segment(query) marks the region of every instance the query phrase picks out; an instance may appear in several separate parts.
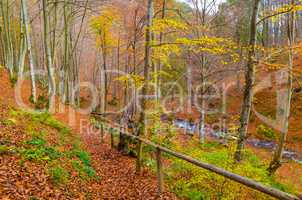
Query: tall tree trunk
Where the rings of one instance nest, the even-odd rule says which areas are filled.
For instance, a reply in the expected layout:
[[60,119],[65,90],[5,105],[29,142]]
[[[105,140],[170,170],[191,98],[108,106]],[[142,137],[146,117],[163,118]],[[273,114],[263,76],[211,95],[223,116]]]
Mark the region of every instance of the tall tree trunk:
[[63,15],[64,17],[64,47],[63,66],[62,72],[63,76],[61,78],[62,84],[62,92],[63,102],[68,103],[66,102],[70,102],[71,98],[71,81],[70,76],[71,78],[70,70],[71,72],[70,59],[71,61],[70,54],[70,22],[69,17],[70,19],[69,12],[69,6],[67,1],[65,0],[64,1]]
[[[157,65],[156,72],[158,73],[156,77],[156,98],[158,103],[159,103],[161,96],[160,79],[160,74],[162,69],[162,65],[160,60],[159,58]],[[162,4],[162,8],[161,19],[164,19],[166,14],[166,0],[163,0]],[[164,37],[164,36],[163,32],[160,32],[159,39],[159,44],[162,44]]]
[[26,39],[26,35],[24,25],[24,15],[22,10],[21,8],[20,15],[20,42],[19,51],[18,68],[18,77],[22,78],[23,76],[24,69],[24,65],[26,53],[27,46]]
[[49,81],[48,88],[49,108],[52,109],[53,109],[53,105],[55,98],[55,89],[56,85],[55,84],[54,69],[52,65],[53,64],[52,60],[51,47],[49,33],[49,24],[47,14],[48,14],[47,1],[45,0],[42,1],[43,7],[43,17],[44,37],[44,45],[45,51],[44,49],[45,54],[45,58],[47,67],[48,75],[48,83]]
[[240,118],[239,137],[237,147],[235,154],[235,160],[239,162],[242,158],[242,152],[244,148],[246,140],[251,108],[253,94],[253,90],[252,92],[255,76],[255,68],[256,64],[255,59],[256,49],[255,51],[256,39],[257,26],[256,23],[259,9],[260,1],[261,0],[255,0],[254,3],[253,11],[251,21],[250,35],[249,46],[248,56],[247,67],[245,74],[245,84],[243,101],[241,113]]
[[[293,66],[294,56],[293,48],[295,40],[295,13],[293,10],[292,12],[288,14],[288,45],[290,49],[289,52],[288,70],[286,76],[287,74],[287,83],[286,87],[287,91],[286,96],[285,108],[278,108],[277,112],[284,116],[283,126],[283,130],[281,132],[279,140],[278,146],[274,154],[273,159],[270,164],[268,170],[270,174],[274,174],[281,165],[282,156],[285,144],[288,131],[290,112],[291,104],[292,90],[292,86],[293,82],[292,77]],[[295,0],[291,0],[291,5],[294,6],[295,4]]]
[[103,44],[101,45],[102,55],[102,60],[103,62],[100,69],[100,111],[101,113],[105,113],[106,109],[107,90],[107,77],[106,73],[107,67],[107,47],[106,43],[107,37],[105,33],[104,33],[99,37],[102,37]]
[[202,60],[202,64],[201,71],[202,69],[201,76],[201,97],[200,101],[201,105],[201,111],[199,121],[199,139],[201,144],[205,143],[205,98],[204,100],[205,90],[205,57],[203,53],[201,58]]
[[[146,35],[145,38],[145,45],[144,76],[144,84],[142,90],[142,98],[140,115],[139,122],[139,127],[138,135],[143,135],[145,132],[145,122],[146,118],[145,114],[146,106],[146,96],[148,93],[148,85],[149,73],[149,69],[151,66],[151,30],[153,15],[153,0],[148,0],[147,11]],[[137,158],[136,171],[139,175],[141,171],[141,167],[142,147],[142,143],[140,140],[137,145]]]
[[5,52],[5,64],[7,68],[9,71],[11,77],[13,76],[14,60],[14,56],[12,40],[11,35],[11,27],[10,20],[11,16],[10,12],[9,1],[7,0],[4,4],[4,0],[2,0],[0,3],[3,21],[4,44]]
[[27,47],[29,54],[30,72],[31,75],[32,97],[34,104],[36,101],[36,91],[35,74],[35,69],[34,58],[32,50],[32,46],[30,34],[30,30],[29,25],[30,27],[29,20],[27,10],[27,1],[25,0],[21,0],[22,7],[24,20],[25,29],[26,33]]
[[[205,71],[206,65],[206,56],[203,52],[201,55],[201,103],[201,111],[199,121],[199,139],[202,144],[205,142],[205,114],[206,116],[205,109],[205,101],[204,97],[205,93],[205,82],[206,82],[205,78],[206,74],[205,76],[206,69]],[[203,1],[203,5],[202,12],[200,17],[201,25],[204,26],[205,26],[206,22],[207,1],[206,2],[206,0]],[[203,31],[202,36],[205,36],[204,32]]]
[[51,45],[51,57],[53,64],[54,68],[56,65],[56,32],[57,22],[58,14],[57,16],[58,10],[58,4],[57,0],[54,0],[54,5],[53,22],[52,36]]

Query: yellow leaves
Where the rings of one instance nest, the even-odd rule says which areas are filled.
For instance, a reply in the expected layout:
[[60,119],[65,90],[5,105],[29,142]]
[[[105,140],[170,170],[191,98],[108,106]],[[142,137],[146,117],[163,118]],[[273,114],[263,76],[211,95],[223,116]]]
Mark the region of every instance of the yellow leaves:
[[182,38],[177,38],[176,42],[186,46],[192,51],[194,51],[197,53],[205,53],[209,54],[222,56],[224,55],[229,56],[230,60],[229,62],[223,61],[222,62],[223,65],[229,64],[231,62],[239,62],[240,58],[240,57],[236,51],[237,51],[238,47],[232,40],[224,38],[204,36],[196,39]]
[[102,14],[99,16],[91,18],[90,22],[90,26],[97,37],[96,38],[96,45],[98,46],[102,46],[103,48],[107,48],[108,46],[112,46],[116,44],[116,40],[114,37],[114,29],[113,31],[114,26],[118,24],[120,19],[120,17],[118,13],[115,9],[109,7],[102,10]]
[[188,29],[188,28],[184,23],[177,21],[173,19],[154,19],[153,26],[152,24],[151,30],[152,32],[157,33],[169,31],[184,31]]
[[141,75],[132,74],[129,74],[122,76],[114,80],[119,81],[120,81],[124,83],[127,86],[133,86],[134,84],[135,88],[137,88],[141,87],[144,83],[144,77],[140,76]]
[[263,11],[263,19],[271,19],[273,23],[277,22],[277,21],[283,13],[284,14],[285,14],[293,12],[302,11],[302,5],[300,4],[296,5],[292,5],[288,4],[286,5],[282,5],[272,10],[267,10]]
[[152,82],[156,82],[156,81],[159,76],[164,77],[172,78],[174,76],[162,70],[159,71],[155,72],[154,72],[151,74],[152,78]]
[[99,16],[93,17],[91,20],[90,25],[92,29],[98,32],[101,31],[105,32],[107,30],[108,32],[108,30],[115,22],[119,21],[120,17],[115,9],[111,8],[106,8],[102,10],[102,14]]
[[302,5],[295,5],[294,7],[294,11],[302,11]]
[[176,42],[181,43],[185,45],[192,46],[199,46],[206,47],[204,46],[216,48],[216,51],[220,51],[219,48],[228,46],[228,48],[236,49],[237,48],[235,44],[231,40],[223,38],[215,37],[211,37],[206,36],[195,39],[183,38],[181,38],[177,39]]
[[156,60],[160,60],[163,64],[168,65],[169,61],[169,56],[172,54],[176,55],[180,55],[181,51],[181,49],[178,45],[174,44],[164,44],[166,45],[161,45],[157,47],[153,48],[153,52],[152,59]]
[[274,63],[263,63],[266,67],[268,70],[278,70],[282,68],[286,67],[288,66],[283,64],[277,63],[278,64]]

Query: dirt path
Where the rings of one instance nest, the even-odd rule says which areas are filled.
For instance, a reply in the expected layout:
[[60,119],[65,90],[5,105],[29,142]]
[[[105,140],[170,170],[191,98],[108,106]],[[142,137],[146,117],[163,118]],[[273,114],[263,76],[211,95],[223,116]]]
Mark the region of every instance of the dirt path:
[[[157,195],[157,179],[149,170],[145,169],[141,175],[135,174],[135,159],[123,155],[109,145],[108,138],[105,138],[103,143],[101,142],[100,135],[96,133],[92,134],[88,132],[84,132],[79,125],[83,119],[87,123],[89,120],[87,115],[82,115],[76,112],[75,123],[73,127],[75,132],[80,133],[87,150],[90,152],[93,159],[93,167],[101,178],[100,185],[96,186],[99,188],[98,194],[100,199],[177,199],[174,194],[167,192],[164,193],[160,196]],[[55,117],[61,121],[68,123],[69,119],[68,113],[64,114],[56,114]],[[86,123],[85,126],[89,126]]]
[[[100,135],[98,134],[90,134],[88,131],[82,130],[80,125],[83,120],[86,124],[86,128],[89,124],[89,116],[78,113],[71,106],[66,106],[64,112],[59,112],[59,106],[64,107],[64,106],[57,101],[56,109],[55,118],[65,123],[70,125],[73,130],[74,134],[79,134],[86,149],[91,154],[92,160],[92,165],[100,178],[100,181],[90,182],[85,185],[92,192],[86,196],[79,199],[145,199],[177,199],[174,194],[168,192],[164,193],[159,197],[157,193],[157,179],[149,170],[145,169],[141,175],[135,175],[135,159],[121,154],[116,150],[111,148],[105,137],[105,142],[101,144]],[[8,73],[4,69],[0,69],[0,81],[2,88],[2,93],[0,97],[1,104],[10,107],[18,107],[15,96],[15,91],[9,79]],[[26,81],[21,89],[23,98],[25,103],[29,105],[30,87],[30,83]],[[58,192],[52,187],[49,192],[53,194],[58,194]]]

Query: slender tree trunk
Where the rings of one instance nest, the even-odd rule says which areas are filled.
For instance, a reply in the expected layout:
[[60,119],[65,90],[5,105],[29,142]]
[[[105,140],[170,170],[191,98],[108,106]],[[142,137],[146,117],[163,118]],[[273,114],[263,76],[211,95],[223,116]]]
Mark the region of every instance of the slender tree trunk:
[[[292,77],[293,66],[294,56],[293,48],[295,40],[295,12],[292,12],[288,14],[288,44],[290,48],[289,53],[289,58],[287,76],[287,91],[286,96],[285,109],[278,108],[278,112],[282,115],[284,115],[283,129],[281,132],[279,141],[278,146],[274,154],[273,159],[270,164],[268,170],[270,174],[274,174],[278,169],[281,166],[282,156],[285,144],[288,131],[290,112],[291,105],[292,89],[293,82]],[[291,1],[292,6],[295,5],[295,0]]]
[[239,137],[237,147],[235,154],[235,160],[239,162],[242,158],[242,152],[245,146],[246,138],[247,136],[248,124],[250,116],[251,104],[252,104],[253,90],[252,92],[255,76],[255,68],[256,64],[255,59],[255,54],[256,36],[257,26],[256,24],[258,13],[260,2],[260,0],[255,0],[254,2],[254,6],[251,21],[250,35],[249,48],[248,55],[247,68],[245,74],[245,84],[243,101],[241,114],[240,118]]
[[[140,115],[139,122],[139,130],[138,135],[143,135],[145,132],[145,122],[146,118],[145,114],[146,106],[146,96],[148,93],[148,85],[149,73],[149,69],[151,66],[151,30],[153,15],[153,0],[148,0],[147,17],[146,29],[145,44],[145,52],[144,73],[144,84],[142,90],[142,98]],[[142,147],[142,142],[138,142],[137,149],[137,158],[136,171],[139,175],[141,172],[141,167]]]
[[5,50],[3,36],[3,28],[0,24],[0,41],[1,53],[0,51],[1,55],[1,64],[5,65]]
[[24,65],[26,53],[27,46],[26,39],[26,35],[24,25],[24,15],[22,10],[21,8],[20,15],[20,42],[19,51],[18,68],[18,77],[22,78],[23,76],[24,69]]
[[106,109],[107,90],[107,77],[106,73],[107,65],[107,50],[106,39],[107,39],[105,34],[104,32],[101,36],[103,41],[102,50],[102,60],[103,62],[101,66],[100,73],[100,82],[101,80],[100,89],[100,111],[101,113],[105,113]]
[[[204,97],[205,93],[205,82],[206,82],[205,78],[205,74],[206,70],[205,71],[206,65],[206,55],[203,53],[202,52],[201,59],[201,103],[201,111],[199,121],[199,139],[201,144],[203,144],[205,141],[205,115],[206,117],[205,108],[205,101]],[[206,22],[206,18],[207,2],[208,1],[204,0],[203,3],[202,13],[201,18],[201,25],[204,26],[205,26]],[[203,36],[206,36],[204,35],[206,34],[202,33]]]
[[70,101],[70,77],[70,72],[69,74],[70,68],[70,52],[69,45],[70,47],[69,41],[70,43],[69,36],[69,22],[68,17],[69,19],[68,8],[68,4],[66,0],[64,2],[63,17],[64,15],[64,52],[63,61],[62,80],[61,80],[63,84],[62,85],[62,92],[63,102],[65,103]]
[[[137,47],[136,49],[137,43],[137,31],[138,33],[137,27],[137,23],[138,9],[135,9],[134,20],[134,27],[135,31],[134,29],[133,46],[133,73],[135,74],[137,73],[136,67],[137,63],[136,65],[137,55]],[[135,115],[136,115],[137,111],[137,91],[135,87],[134,94],[133,94],[134,96],[133,103],[131,107],[132,107],[132,113],[130,114]]]
[[[162,65],[160,60],[158,60],[156,72],[158,73],[156,77],[157,77],[156,80],[156,98],[158,103],[159,103],[161,96],[160,79],[160,74],[162,69]],[[162,7],[161,19],[164,19],[166,14],[166,0],[163,0]],[[159,39],[159,44],[162,44],[164,37],[164,36],[163,32],[160,32]]]
[[205,82],[204,77],[205,69],[204,71],[205,65],[205,58],[203,54],[202,56],[202,65],[201,82],[201,110],[199,122],[199,139],[201,144],[205,143],[205,101],[204,97],[205,91]]
[[51,57],[53,64],[54,68],[56,65],[56,56],[55,58],[56,54],[56,33],[57,21],[58,13],[57,15],[58,9],[58,4],[57,0],[54,0],[54,6],[53,27],[52,33],[51,48]]
[[42,1],[43,7],[43,17],[44,37],[44,45],[45,51],[44,49],[45,54],[45,58],[47,67],[48,75],[48,83],[49,81],[48,87],[49,107],[51,109],[53,109],[53,105],[55,98],[55,89],[56,83],[55,85],[54,69],[52,65],[53,64],[52,60],[51,47],[49,33],[49,24],[47,14],[48,14],[47,1],[45,0]]
[[36,101],[36,91],[35,74],[35,69],[34,58],[32,50],[32,46],[30,34],[30,30],[29,25],[30,27],[29,20],[27,10],[27,4],[26,6],[27,1],[25,0],[21,0],[22,7],[24,18],[25,29],[26,33],[27,47],[29,54],[30,71],[31,77],[32,95],[33,102],[35,103]]
[[5,57],[5,64],[7,68],[9,71],[11,78],[13,75],[14,60],[13,55],[13,48],[11,36],[10,23],[10,14],[9,1],[7,0],[4,4],[4,0],[2,0],[0,3],[3,21],[3,27],[4,39]]

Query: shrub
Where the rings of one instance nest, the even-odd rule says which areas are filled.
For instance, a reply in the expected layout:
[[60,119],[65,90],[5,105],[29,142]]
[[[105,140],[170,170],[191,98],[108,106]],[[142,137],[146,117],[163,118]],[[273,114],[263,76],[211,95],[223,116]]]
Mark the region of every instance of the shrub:
[[69,176],[69,174],[65,169],[59,166],[55,166],[57,167],[53,167],[48,170],[48,173],[51,178],[52,181],[56,184],[66,184],[68,182],[70,174]]
[[14,149],[15,148],[4,145],[0,145],[0,155],[9,154],[9,153],[14,151]]
[[59,152],[53,148],[48,146],[46,146],[46,141],[43,139],[34,137],[30,140],[25,142],[26,145],[29,145],[24,148],[19,149],[19,151],[24,159],[26,160],[39,161],[37,162],[46,161],[46,162],[60,158],[62,156],[60,152]]
[[73,150],[69,156],[75,157],[80,160],[72,160],[72,164],[73,168],[77,171],[80,177],[85,180],[88,180],[92,178],[94,179],[98,179],[99,178],[96,173],[94,169],[91,166],[91,159],[89,153],[85,151],[75,149],[77,150]]
[[38,161],[38,162],[42,161],[46,161],[47,162],[52,160],[57,159],[61,156],[61,153],[50,147],[38,146],[40,147],[36,147],[27,149],[23,149],[20,151],[23,158],[26,160]]
[[258,126],[257,129],[257,133],[260,135],[265,137],[266,138],[270,139],[274,139],[278,138],[276,136],[276,134],[273,129],[262,124]]
[[88,180],[92,178],[94,179],[94,178],[98,179],[97,175],[95,171],[91,166],[87,165],[86,165],[80,161],[76,160],[73,160],[72,163],[73,168],[77,171],[80,177],[85,180]]
[[48,107],[49,106],[49,102],[47,98],[43,95],[39,95],[35,104],[35,108],[38,109],[44,109]]
[[11,118],[7,119],[0,119],[0,123],[7,126],[11,126],[16,125],[17,121],[15,120],[17,119]]

